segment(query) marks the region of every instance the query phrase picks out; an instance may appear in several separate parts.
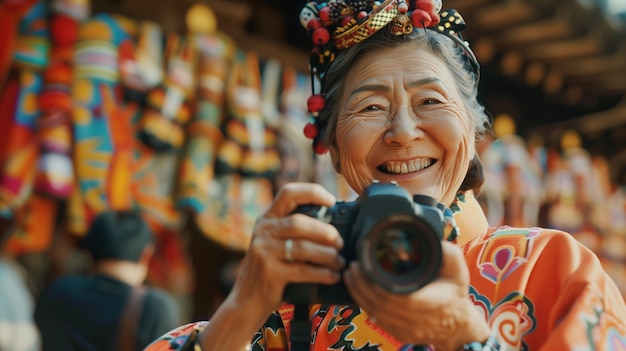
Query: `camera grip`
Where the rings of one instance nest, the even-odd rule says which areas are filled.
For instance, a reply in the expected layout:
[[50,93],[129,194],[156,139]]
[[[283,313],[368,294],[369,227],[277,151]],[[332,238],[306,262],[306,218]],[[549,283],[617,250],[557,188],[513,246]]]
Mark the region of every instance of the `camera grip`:
[[318,292],[318,285],[311,283],[291,283],[286,286],[283,295],[283,301],[289,303],[297,305],[304,304],[310,304],[316,301]]
[[323,207],[324,206],[314,205],[299,205],[293,213],[300,213],[315,218],[317,218],[320,211]]

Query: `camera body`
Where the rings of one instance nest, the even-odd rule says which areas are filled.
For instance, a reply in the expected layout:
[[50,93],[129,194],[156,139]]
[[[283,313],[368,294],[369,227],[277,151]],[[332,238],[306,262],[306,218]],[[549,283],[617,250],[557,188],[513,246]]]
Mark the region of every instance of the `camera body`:
[[[301,206],[294,212],[305,214],[331,224],[337,229],[344,241],[344,246],[340,253],[348,263],[357,260],[369,278],[375,283],[391,292],[398,293],[410,293],[424,286],[437,277],[441,265],[442,255],[441,241],[443,237],[445,222],[442,205],[438,204],[435,199],[424,195],[412,195],[405,189],[394,183],[381,183],[375,182],[366,188],[355,201],[349,202],[339,201],[331,207],[315,206]],[[338,284],[328,285],[301,283],[287,285],[284,294],[285,302],[296,304],[324,303],[329,304],[355,304],[342,280]]]

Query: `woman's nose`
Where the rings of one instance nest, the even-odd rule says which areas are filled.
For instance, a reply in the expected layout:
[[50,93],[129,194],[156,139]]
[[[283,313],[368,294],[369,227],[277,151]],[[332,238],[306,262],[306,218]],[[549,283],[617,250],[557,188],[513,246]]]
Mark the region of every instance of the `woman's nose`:
[[396,114],[393,118],[387,130],[384,135],[384,143],[391,144],[406,145],[414,140],[423,138],[425,133],[422,129],[420,118],[405,111]]

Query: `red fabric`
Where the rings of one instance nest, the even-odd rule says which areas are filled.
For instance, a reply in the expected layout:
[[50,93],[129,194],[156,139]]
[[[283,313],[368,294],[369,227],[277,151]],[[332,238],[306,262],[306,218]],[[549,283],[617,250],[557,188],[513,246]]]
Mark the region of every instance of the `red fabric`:
[[4,126],[0,130],[0,140],[5,141],[6,142],[0,142],[0,165],[3,164],[8,154],[9,148],[7,141],[11,132],[11,128],[9,128],[13,123],[13,117],[14,117],[17,105],[17,99],[19,91],[19,85],[16,77],[11,77],[0,94],[0,126]]

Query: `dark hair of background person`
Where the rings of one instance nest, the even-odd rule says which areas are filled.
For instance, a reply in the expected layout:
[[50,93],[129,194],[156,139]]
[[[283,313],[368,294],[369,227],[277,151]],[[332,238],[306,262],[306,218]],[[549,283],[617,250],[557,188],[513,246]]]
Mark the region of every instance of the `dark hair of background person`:
[[138,212],[123,210],[121,211],[106,211],[99,214],[95,217],[84,239],[80,242],[80,246],[91,254],[95,263],[104,259],[112,259],[138,262],[146,246],[154,243],[153,235],[148,225]]

